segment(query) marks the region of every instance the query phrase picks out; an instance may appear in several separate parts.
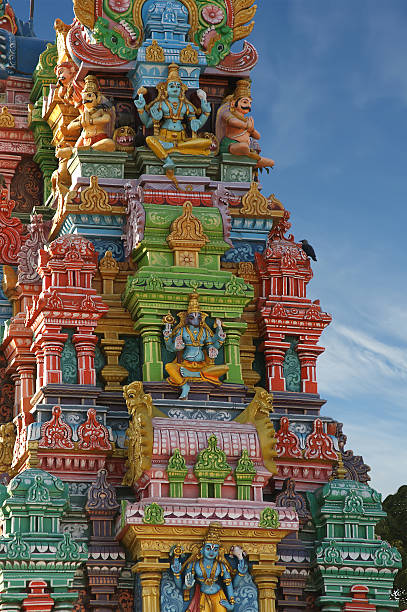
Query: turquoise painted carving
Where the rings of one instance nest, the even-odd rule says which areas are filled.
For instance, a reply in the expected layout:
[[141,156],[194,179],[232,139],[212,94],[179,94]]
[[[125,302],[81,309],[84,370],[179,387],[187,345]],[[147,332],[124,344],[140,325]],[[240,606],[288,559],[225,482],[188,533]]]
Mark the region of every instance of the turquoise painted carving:
[[78,380],[78,375],[77,356],[75,348],[73,343],[72,338],[75,332],[73,329],[63,329],[62,332],[68,334],[68,338],[65,342],[61,355],[61,359],[62,377],[63,383],[68,384],[77,384]]
[[122,352],[119,359],[119,365],[125,368],[128,372],[128,378],[125,384],[129,384],[136,380],[142,380],[140,345],[140,341],[139,337],[125,335],[121,337],[125,342]]
[[285,341],[290,343],[290,347],[286,352],[283,365],[283,374],[285,379],[287,391],[297,392],[301,392],[301,367],[299,358],[296,349],[298,338],[289,336],[286,336]]

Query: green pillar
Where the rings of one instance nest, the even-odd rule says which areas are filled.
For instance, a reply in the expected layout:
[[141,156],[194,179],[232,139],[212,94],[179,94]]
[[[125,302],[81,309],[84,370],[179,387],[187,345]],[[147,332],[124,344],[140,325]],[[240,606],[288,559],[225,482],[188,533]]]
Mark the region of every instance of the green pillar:
[[244,384],[240,359],[240,339],[247,326],[247,324],[243,322],[232,322],[226,321],[222,324],[226,333],[226,338],[224,346],[225,362],[229,368],[225,381],[229,383]]
[[159,381],[163,380],[163,365],[161,353],[162,323],[160,322],[155,324],[149,323],[144,323],[140,320],[138,327],[140,330],[143,343],[144,360],[143,367],[143,381]]
[[169,481],[169,496],[172,498],[183,498],[183,485],[188,471],[184,457],[181,454],[179,449],[177,447],[169,460],[167,468],[167,472]]

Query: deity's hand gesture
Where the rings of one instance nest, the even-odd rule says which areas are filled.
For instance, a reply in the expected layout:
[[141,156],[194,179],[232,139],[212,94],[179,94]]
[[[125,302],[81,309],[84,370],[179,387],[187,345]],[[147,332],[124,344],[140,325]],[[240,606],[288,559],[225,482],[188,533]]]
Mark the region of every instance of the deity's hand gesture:
[[171,336],[172,332],[172,326],[167,321],[165,324],[165,327],[163,331],[163,335],[166,340]]
[[142,110],[145,108],[146,102],[144,97],[142,93],[139,93],[137,98],[134,99],[134,103],[136,107],[138,110]]
[[190,123],[191,124],[191,128],[192,132],[196,132],[198,131],[200,127],[200,123],[198,119],[192,119]]
[[174,574],[180,574],[182,566],[180,559],[177,557],[175,557],[172,564],[171,565],[171,569]]
[[214,359],[217,357],[218,353],[218,349],[214,348],[216,347],[210,346],[208,350],[208,355],[210,359]]
[[150,112],[151,116],[155,121],[159,121],[162,119],[163,115],[163,113],[158,106],[155,105],[150,108]]
[[197,89],[197,94],[201,102],[201,108],[204,113],[210,113],[211,111],[211,107],[210,103],[207,102],[207,96],[205,91],[201,89]]
[[182,337],[183,336],[180,335],[176,336],[174,344],[176,350],[183,350],[185,347],[185,345],[182,339]]
[[227,600],[220,600],[220,603],[225,609],[229,611],[233,611],[234,609],[234,604],[229,603]]
[[226,334],[223,330],[222,328],[222,324],[221,320],[217,318],[215,321],[215,325],[218,331],[218,337],[222,340],[224,340],[226,338]]
[[185,576],[185,587],[188,589],[192,588],[194,586],[195,582],[195,578],[192,572],[193,571],[188,571]]
[[254,130],[254,122],[253,117],[249,117],[247,121],[247,129],[250,135]]
[[248,571],[248,565],[247,565],[245,560],[244,557],[238,561],[238,565],[237,567],[239,574],[246,574]]

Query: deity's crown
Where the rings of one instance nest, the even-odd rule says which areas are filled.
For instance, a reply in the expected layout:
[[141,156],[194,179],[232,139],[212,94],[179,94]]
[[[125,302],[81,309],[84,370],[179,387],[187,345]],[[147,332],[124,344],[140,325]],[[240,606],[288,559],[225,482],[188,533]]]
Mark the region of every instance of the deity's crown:
[[196,292],[194,292],[190,294],[189,299],[187,314],[189,314],[193,312],[200,312],[199,298],[199,294]]
[[247,79],[237,80],[236,87],[235,91],[232,97],[236,100],[246,97],[251,98],[251,81]]
[[221,525],[218,523],[211,523],[204,541],[204,544],[210,543],[213,544],[221,545],[220,537]]
[[88,93],[86,92],[98,94],[100,92],[97,78],[93,75],[89,75],[85,77],[85,85],[82,92],[86,93]]
[[176,63],[171,63],[168,68],[168,74],[167,83],[173,82],[177,82],[182,83],[181,79],[179,75],[179,67]]

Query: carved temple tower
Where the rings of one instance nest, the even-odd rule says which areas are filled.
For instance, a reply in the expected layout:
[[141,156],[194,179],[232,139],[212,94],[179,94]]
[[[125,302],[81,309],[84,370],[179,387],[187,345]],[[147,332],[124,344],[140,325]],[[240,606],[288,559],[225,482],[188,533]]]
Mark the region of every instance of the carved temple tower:
[[[253,29],[256,7],[252,0],[73,0],[75,19],[71,25],[55,20],[56,42],[46,45],[0,1],[0,35],[2,47],[0,134],[2,185],[0,208],[0,260],[2,270],[0,372],[0,537],[1,611],[77,612],[297,612],[388,611],[398,606],[390,596],[393,578],[401,564],[398,551],[374,537],[374,525],[383,515],[380,495],[368,486],[370,468],[348,448],[341,424],[327,416],[317,385],[317,360],[323,349],[319,339],[332,317],[306,295],[312,275],[311,261],[289,232],[289,213],[276,195],[264,196],[260,171],[275,164],[262,150],[258,122],[253,122],[250,72],[260,58],[247,38]],[[230,50],[240,40],[241,51]]]

